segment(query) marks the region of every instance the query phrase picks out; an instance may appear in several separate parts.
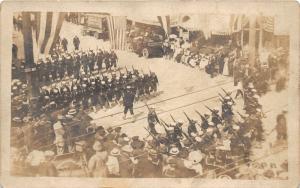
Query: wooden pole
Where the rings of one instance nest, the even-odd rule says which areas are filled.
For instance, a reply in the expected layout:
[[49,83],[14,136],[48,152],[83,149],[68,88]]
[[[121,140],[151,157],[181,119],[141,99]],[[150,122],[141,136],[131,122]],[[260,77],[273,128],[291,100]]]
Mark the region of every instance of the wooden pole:
[[262,21],[262,17],[263,19],[262,14],[260,14],[259,21],[260,28],[258,29],[260,29],[259,32],[260,30],[259,35],[259,49],[258,47],[259,51],[260,51],[263,46],[263,30],[262,23],[263,25]]
[[24,45],[25,65],[26,78],[28,86],[28,95],[29,99],[36,96],[38,93],[38,88],[34,74],[34,73],[31,68],[35,67],[34,66],[34,61],[33,44],[32,31],[30,13],[28,12],[22,12],[22,32],[24,40]]
[[254,66],[256,57],[256,50],[255,46],[256,38],[256,17],[255,15],[251,15],[249,21],[250,22],[249,25],[249,55],[248,53],[249,57],[249,66],[252,67]]

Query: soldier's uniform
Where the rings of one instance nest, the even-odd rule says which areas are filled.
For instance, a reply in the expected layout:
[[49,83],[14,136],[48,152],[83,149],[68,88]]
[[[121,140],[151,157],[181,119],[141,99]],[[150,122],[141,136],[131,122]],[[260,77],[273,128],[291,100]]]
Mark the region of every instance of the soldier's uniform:
[[102,69],[103,65],[102,67],[103,63],[103,54],[102,50],[98,50],[96,57],[97,66],[98,68],[98,72]]
[[127,90],[124,93],[124,97],[123,102],[124,100],[123,106],[124,104],[124,118],[123,116],[124,120],[126,117],[126,113],[127,115],[128,110],[130,110],[130,114],[133,115],[134,115],[133,108],[133,104],[135,96],[135,92],[134,94],[130,89],[132,88],[129,86],[127,86]]
[[95,61],[95,55],[93,51],[91,49],[88,54],[88,65],[90,73],[92,73],[94,71]]
[[104,54],[104,61],[106,68],[106,70],[109,70],[111,68],[110,64],[110,60],[109,55],[106,51]]
[[150,129],[150,132],[155,135],[158,134],[155,128],[155,126],[159,120],[156,113],[155,112],[154,108],[153,110],[150,110],[148,114],[148,125]]
[[115,68],[117,67],[117,62],[118,58],[114,51],[112,51],[110,55],[111,68],[112,67],[116,67]]
[[150,77],[150,91],[152,92],[156,92],[157,90],[157,86],[159,82],[158,83],[158,79],[155,73],[153,72],[151,72]]

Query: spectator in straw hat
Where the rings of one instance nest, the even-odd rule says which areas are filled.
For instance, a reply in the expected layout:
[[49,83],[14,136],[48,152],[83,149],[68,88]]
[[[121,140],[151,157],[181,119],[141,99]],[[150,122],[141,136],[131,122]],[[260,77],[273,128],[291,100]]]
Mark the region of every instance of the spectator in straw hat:
[[179,149],[176,147],[172,147],[169,152],[169,156],[170,155],[165,161],[163,165],[162,172],[162,174],[166,177],[178,177],[179,174],[178,169],[178,165],[177,167],[178,161],[177,163],[176,157],[179,153]]
[[193,170],[196,174],[202,176],[203,174],[203,168],[201,162],[203,159],[203,155],[200,151],[196,150],[195,151],[191,151],[188,156],[188,159],[186,160],[184,160],[184,166],[189,169]]
[[120,163],[119,165],[120,150],[117,148],[113,148],[111,151],[109,156],[108,157],[106,164],[108,172],[108,176],[111,177],[119,177],[120,175]]
[[107,151],[103,149],[105,148],[103,146],[99,141],[95,141],[94,146],[93,144],[93,149],[96,153],[91,157],[88,163],[88,167],[90,175],[90,176],[95,177],[106,177],[107,173],[106,170],[105,163],[107,159],[108,155]]
[[65,141],[64,137],[65,133],[65,131],[62,125],[61,121],[57,121],[53,126],[55,137],[54,145],[55,143],[57,147],[57,154],[62,154],[64,153]]

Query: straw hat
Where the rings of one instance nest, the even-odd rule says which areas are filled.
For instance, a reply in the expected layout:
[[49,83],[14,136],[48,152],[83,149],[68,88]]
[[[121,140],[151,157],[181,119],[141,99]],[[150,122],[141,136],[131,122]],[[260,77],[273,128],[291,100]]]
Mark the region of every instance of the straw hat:
[[116,156],[120,155],[120,150],[117,148],[113,148],[110,153],[112,156]]
[[171,155],[175,155],[179,154],[179,149],[176,147],[172,147],[169,152]]
[[191,151],[189,154],[188,158],[191,162],[192,161],[193,164],[196,164],[201,162],[203,158],[203,154],[199,151]]
[[76,109],[71,109],[68,111],[68,115],[75,115],[76,113]]

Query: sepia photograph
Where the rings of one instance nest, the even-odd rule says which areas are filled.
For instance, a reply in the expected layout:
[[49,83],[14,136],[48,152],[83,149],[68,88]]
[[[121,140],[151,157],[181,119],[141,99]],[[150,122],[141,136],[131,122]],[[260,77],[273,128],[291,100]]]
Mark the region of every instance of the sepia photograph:
[[183,13],[143,15],[134,13],[118,17],[108,12],[24,12],[13,12],[11,75],[10,176],[35,177],[95,177],[118,178],[185,178],[263,180],[288,180],[288,134],[287,130],[290,39],[289,28],[282,26],[286,18],[261,12],[255,15],[226,13]]

